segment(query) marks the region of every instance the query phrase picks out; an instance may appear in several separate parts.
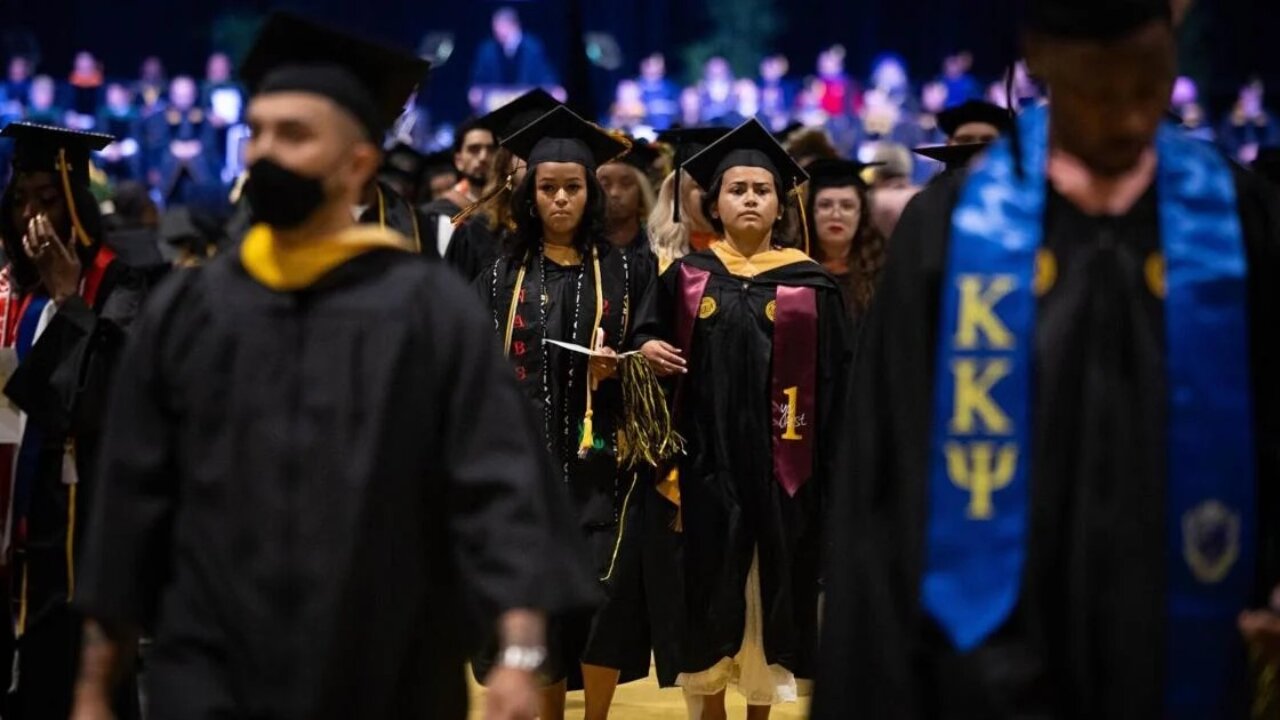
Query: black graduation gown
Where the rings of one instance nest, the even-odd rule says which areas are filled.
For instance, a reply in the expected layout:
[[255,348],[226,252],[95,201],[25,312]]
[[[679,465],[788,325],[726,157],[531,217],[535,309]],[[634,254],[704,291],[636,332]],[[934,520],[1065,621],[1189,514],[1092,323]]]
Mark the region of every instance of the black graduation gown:
[[[635,542],[640,525],[629,502],[638,475],[617,466],[617,434],[623,419],[622,387],[617,378],[601,382],[593,396],[593,422],[596,447],[583,459],[578,457],[586,398],[584,386],[589,359],[584,355],[541,343],[544,338],[588,346],[595,317],[595,280],[590,257],[577,266],[561,266],[548,259],[530,261],[524,280],[525,301],[518,303],[510,354],[518,380],[537,417],[548,452],[553,480],[567,489],[577,512],[576,529],[585,536],[593,568],[607,597],[594,616],[562,618],[555,624],[546,673],[552,681],[567,679],[571,689],[581,688],[580,662],[620,670],[622,683],[648,676],[650,648]],[[601,241],[599,248],[604,308],[601,324],[607,345],[620,353],[638,349],[643,342],[658,335],[653,307],[656,278],[652,267]],[[504,338],[520,263],[503,256],[476,280],[476,287],[488,305],[500,337]],[[478,657],[477,670],[482,679],[487,663]]]
[[411,717],[462,718],[467,704],[462,665],[477,622],[488,628],[498,613],[511,608],[563,609],[591,604],[595,590],[575,534],[554,534],[567,510],[561,490],[544,483],[536,434],[473,294],[441,267],[400,251],[373,250],[340,266],[303,291],[275,293],[250,278],[236,253],[170,276],[144,311],[119,367],[89,548],[77,600],[88,616],[153,629],[154,649],[148,659],[149,717],[159,720],[227,717],[339,719]]
[[365,210],[359,219],[360,224],[373,225],[381,223],[388,229],[394,230],[411,241],[415,250],[429,259],[439,259],[439,254],[432,236],[428,238],[428,231],[432,226],[426,214],[415,207],[384,182],[377,180],[384,204],[385,217],[380,216],[380,209],[376,203]]
[[[850,358],[848,321],[840,291],[829,274],[816,262],[802,261],[749,278],[734,276],[710,249],[678,259],[661,277],[660,315],[673,324],[681,265],[688,264],[711,274],[704,296],[715,299],[716,313],[696,321],[680,407],[676,408],[677,428],[687,443],[685,455],[678,460],[684,532],[673,533],[674,507],[650,487],[646,578],[654,578],[650,595],[660,682],[671,686],[679,673],[699,673],[740,652],[745,625],[745,586],[756,547],[759,551],[765,653],[769,663],[783,666],[800,678],[811,678],[816,645],[823,503],[830,477],[830,460],[842,427],[836,415]],[[817,435],[813,475],[794,498],[788,496],[773,473],[771,385],[774,329],[765,312],[779,285],[813,287],[818,298]]]
[[454,268],[463,278],[469,281],[475,280],[484,272],[490,270],[501,255],[507,231],[501,229],[495,232],[488,227],[488,219],[482,216],[477,216],[469,219],[456,228],[444,258],[447,264]]
[[[972,654],[959,655],[919,606],[925,554],[928,452],[941,281],[962,174],[934,183],[909,205],[891,243],[882,288],[861,337],[850,396],[852,439],[839,463],[843,484],[835,484],[821,675],[814,707],[814,718],[1159,718],[1163,686],[1166,455],[1163,305],[1151,290],[1145,264],[1160,250],[1157,201],[1153,190],[1124,218],[1089,218],[1051,192],[1046,220],[1045,246],[1056,257],[1057,281],[1038,303],[1028,554],[1019,603],[1008,622]],[[1258,456],[1258,606],[1280,578],[1280,377],[1273,371],[1280,359],[1280,209],[1253,178],[1238,170],[1236,180],[1249,266],[1249,308]]]
[[[8,591],[15,618],[23,605],[23,575],[27,576],[25,634],[17,643],[19,654],[17,692],[9,695],[6,717],[25,718],[67,717],[78,667],[82,618],[69,606],[74,592],[69,581],[85,551],[92,525],[85,526],[98,482],[95,464],[101,448],[108,389],[129,327],[137,314],[148,289],[147,274],[116,260],[106,267],[92,307],[77,295],[63,303],[3,391],[28,416],[28,431],[40,433],[39,455],[30,491],[26,542],[15,544]],[[74,442],[75,490],[65,482],[64,460],[68,442]],[[116,710],[124,718],[136,714],[136,701],[129,697],[133,684],[128,682]],[[66,546],[69,534],[74,542],[69,566]]]

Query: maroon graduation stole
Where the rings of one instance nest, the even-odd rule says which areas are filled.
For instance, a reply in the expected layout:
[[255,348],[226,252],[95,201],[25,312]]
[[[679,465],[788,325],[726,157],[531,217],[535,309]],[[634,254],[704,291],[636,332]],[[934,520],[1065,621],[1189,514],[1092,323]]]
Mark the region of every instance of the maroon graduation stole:
[[[813,288],[778,286],[776,300],[771,304],[774,329],[771,402],[772,452],[775,478],[789,495],[794,497],[812,475],[816,413],[816,391],[818,336],[816,292]],[[711,273],[685,263],[680,266],[679,296],[675,322],[675,339],[685,358],[691,358],[693,332]],[[659,492],[679,508],[678,474],[669,473],[658,485]],[[686,379],[681,377],[676,388],[673,414],[679,414],[682,404]]]
[[812,475],[816,416],[816,388],[818,337],[816,292],[813,288],[778,286],[774,309],[774,330],[771,403],[773,411],[773,460],[775,477],[790,496],[794,497]]

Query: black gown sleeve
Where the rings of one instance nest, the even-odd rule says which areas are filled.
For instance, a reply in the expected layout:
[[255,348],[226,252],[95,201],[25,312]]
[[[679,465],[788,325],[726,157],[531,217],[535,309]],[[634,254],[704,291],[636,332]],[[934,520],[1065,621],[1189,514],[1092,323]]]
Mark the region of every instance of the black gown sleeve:
[[624,351],[638,350],[650,341],[661,339],[666,336],[662,323],[668,319],[659,314],[658,301],[659,293],[656,262],[651,254],[635,252],[629,256],[632,263],[630,292],[633,309],[632,328],[630,342]]
[[[448,308],[450,348],[440,369],[446,390],[442,410],[451,420],[439,445],[446,451],[442,459],[449,481],[449,521],[458,567],[473,599],[480,605],[481,620],[488,620],[508,609],[529,608],[555,613],[590,607],[596,601],[597,585],[589,570],[585,548],[563,489],[553,483],[534,423],[532,408],[520,395],[513,372],[500,353],[490,321],[458,281],[442,275],[440,284],[453,301],[432,303],[433,307]],[[429,328],[429,336],[438,335],[438,328]]]
[[816,720],[844,719],[856,710],[861,717],[919,717],[922,698],[914,682],[918,656],[919,581],[923,555],[924,478],[931,391],[932,349],[938,313],[938,284],[949,231],[950,209],[954,194],[948,183],[931,186],[909,204],[889,245],[882,283],[861,329],[844,404],[848,427],[847,441],[837,447],[828,498],[828,563],[825,575],[826,599],[818,678],[812,716]]
[[1258,563],[1256,607],[1268,607],[1270,593],[1280,585],[1280,375],[1274,371],[1280,364],[1280,191],[1249,173],[1237,169],[1236,181],[1238,202],[1249,267],[1249,313],[1252,380],[1254,387],[1255,436],[1258,485]]
[[156,291],[155,302],[138,318],[124,347],[113,382],[97,472],[97,490],[90,509],[75,603],[88,617],[144,628],[152,622],[159,592],[168,576],[167,557],[171,547],[171,523],[178,490],[175,458],[177,417],[167,401],[171,394],[163,374],[164,334],[171,314],[181,306],[184,291],[200,271],[190,270],[170,276]]

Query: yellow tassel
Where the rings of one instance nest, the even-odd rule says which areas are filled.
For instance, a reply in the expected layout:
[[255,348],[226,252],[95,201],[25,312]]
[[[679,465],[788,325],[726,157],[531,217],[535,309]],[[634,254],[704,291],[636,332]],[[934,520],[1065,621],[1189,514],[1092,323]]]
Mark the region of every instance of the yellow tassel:
[[811,256],[811,241],[808,222],[806,205],[807,199],[799,181],[796,181],[793,191],[797,199],[797,204],[800,214],[800,220],[803,234],[804,250],[806,256]]
[[64,197],[71,221],[73,234],[78,237],[80,243],[86,247],[92,246],[93,241],[85,230],[79,218],[70,180],[70,165],[66,157],[66,149],[59,149],[58,166]]
[[511,191],[514,187],[515,172],[508,174],[503,184],[497,187],[481,197],[470,206],[462,210],[451,218],[451,224],[456,228],[497,198],[503,191]]
[[579,448],[578,455],[580,459],[584,459],[594,446],[593,417],[593,410],[588,409],[584,417],[582,437]]

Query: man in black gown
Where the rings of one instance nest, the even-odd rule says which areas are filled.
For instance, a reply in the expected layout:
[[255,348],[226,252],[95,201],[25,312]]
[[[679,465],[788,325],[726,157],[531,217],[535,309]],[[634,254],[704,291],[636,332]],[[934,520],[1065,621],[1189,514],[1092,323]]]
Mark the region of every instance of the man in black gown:
[[[1221,167],[1221,183],[1200,185],[1192,199],[1233,190],[1236,202],[1222,214],[1237,219],[1247,277],[1240,281],[1247,349],[1241,353],[1253,413],[1230,432],[1254,434],[1253,477],[1242,474],[1256,525],[1218,548],[1253,547],[1251,559],[1232,571],[1246,581],[1220,637],[1237,649],[1200,658],[1169,647],[1187,639],[1169,631],[1175,585],[1202,547],[1170,543],[1168,532],[1189,518],[1171,510],[1181,447],[1166,431],[1175,407],[1166,345],[1178,326],[1164,324],[1174,285],[1166,269],[1165,204],[1172,198],[1153,150],[1177,131],[1158,129],[1174,77],[1176,36],[1167,0],[1032,0],[1026,41],[1033,68],[1053,88],[1047,135],[1027,138],[1023,122],[1022,153],[1042,160],[1041,170],[1028,163],[987,186],[989,198],[1005,198],[1025,172],[1041,172],[1043,242],[1035,263],[1033,308],[1037,321],[1029,347],[1029,469],[1021,575],[1006,611],[970,643],[958,641],[929,600],[940,495],[935,431],[952,417],[935,412],[934,378],[951,340],[941,300],[955,291],[947,271],[964,217],[954,209],[973,198],[971,184],[985,177],[996,153],[1018,154],[1018,144],[1002,143],[978,166],[938,181],[939,191],[916,199],[908,208],[891,243],[882,287],[864,330],[850,394],[853,433],[842,463],[844,483],[835,482],[822,658],[814,718],[1072,718],[1247,717],[1249,674],[1235,621],[1253,651],[1276,646],[1276,615],[1265,609],[1280,578],[1280,385],[1274,370],[1280,360],[1280,208],[1255,177],[1222,161],[1209,147],[1197,151],[1201,167]],[[1212,712],[1184,713],[1174,676],[1191,663],[1190,686],[1235,665]],[[1214,370],[1225,358],[1219,333],[1198,337],[1200,357]],[[970,518],[1009,510],[1008,489]],[[1201,233],[1195,243],[1214,242],[1219,235]],[[1212,379],[1225,387],[1225,370]],[[1198,431],[1215,432],[1206,419]]]
[[379,165],[378,139],[424,70],[416,58],[281,14],[268,22],[242,72],[256,94],[248,113],[255,134],[247,152],[253,179],[246,187],[259,221],[236,251],[171,278],[141,315],[118,377],[91,535],[77,601],[89,618],[77,697],[79,717],[105,717],[106,689],[138,631],[148,631],[155,643],[147,659],[149,717],[159,720],[223,717],[284,718],[462,718],[465,714],[464,658],[478,622],[495,623],[503,648],[489,682],[489,718],[532,719],[536,670],[543,658],[543,612],[588,606],[596,592],[573,528],[560,489],[547,483],[532,421],[471,292],[445,270],[416,256],[405,237],[377,226],[355,225],[350,208]]

